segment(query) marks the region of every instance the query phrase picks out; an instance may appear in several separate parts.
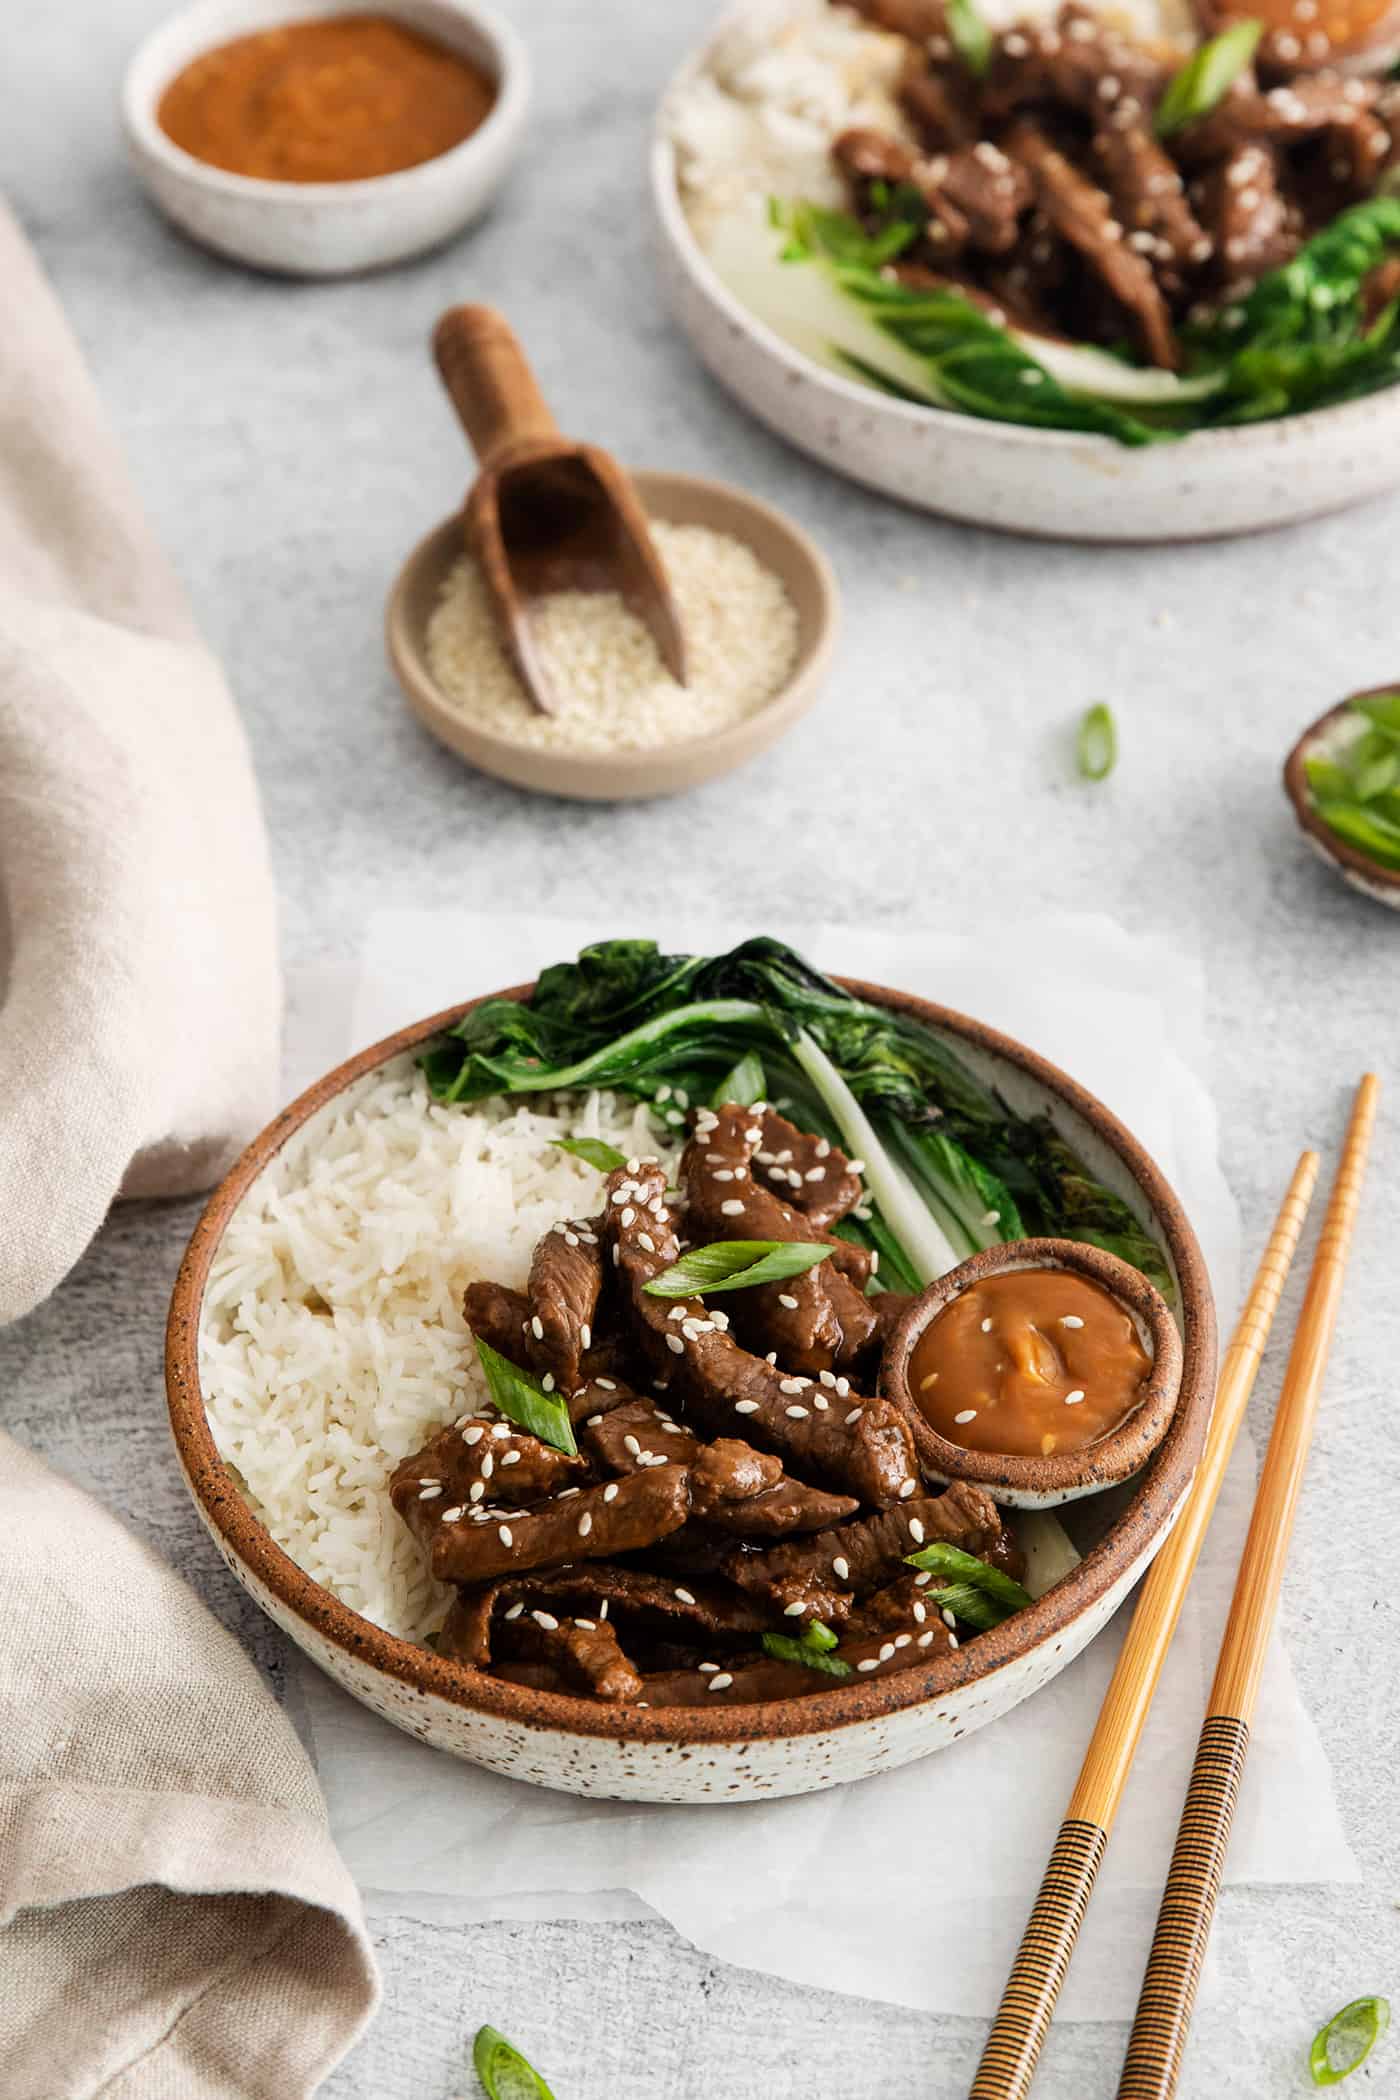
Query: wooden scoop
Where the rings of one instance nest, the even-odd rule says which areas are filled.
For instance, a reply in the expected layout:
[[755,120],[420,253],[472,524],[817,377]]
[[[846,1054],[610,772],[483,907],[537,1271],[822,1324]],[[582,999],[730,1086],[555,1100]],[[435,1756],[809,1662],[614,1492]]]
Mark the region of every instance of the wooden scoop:
[[502,641],[534,706],[548,714],[558,707],[531,634],[530,600],[558,590],[615,590],[648,629],[668,670],[680,685],[686,683],[685,644],[677,608],[640,501],[628,476],[606,452],[561,436],[515,335],[502,315],[488,306],[462,305],[445,312],[433,333],[434,353],[444,384],[476,453],[480,471],[464,508],[467,547],[480,567]]

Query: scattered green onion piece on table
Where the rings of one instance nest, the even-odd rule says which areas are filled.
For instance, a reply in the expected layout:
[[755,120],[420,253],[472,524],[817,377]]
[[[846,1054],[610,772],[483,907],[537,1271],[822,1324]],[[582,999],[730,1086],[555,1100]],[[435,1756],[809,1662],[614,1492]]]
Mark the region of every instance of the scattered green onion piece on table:
[[525,2058],[492,2026],[483,2026],[476,2035],[473,2050],[473,2063],[481,2084],[490,2100],[554,2100],[551,2090]]
[[1025,1609],[1032,1601],[1024,1587],[1003,1571],[946,1542],[936,1542],[905,1558],[907,1564],[961,1584],[968,1584],[995,1599],[1010,1611]]
[[796,1638],[779,1633],[765,1631],[761,1637],[763,1649],[773,1659],[799,1664],[837,1679],[849,1678],[853,1674],[851,1666],[825,1646],[806,1637]]
[[1377,2042],[1383,2038],[1389,2026],[1390,2010],[1388,1999],[1380,1996],[1369,1996],[1353,2001],[1339,2011],[1315,2036],[1309,2052],[1309,2068],[1315,2086],[1329,2086],[1339,2083],[1365,2062]]
[[1262,34],[1263,24],[1255,18],[1234,23],[1222,33],[1202,44],[1171,78],[1158,106],[1154,125],[1159,139],[1164,139],[1213,110],[1226,95],[1236,78],[1251,63]]
[[749,1051],[733,1068],[715,1089],[711,1098],[711,1106],[718,1108],[731,1103],[749,1106],[766,1099],[766,1084],[763,1064],[755,1053]]
[[501,1414],[552,1447],[572,1456],[578,1453],[567,1409],[559,1395],[546,1391],[535,1379],[492,1349],[479,1335],[475,1343],[493,1403]]
[[1115,719],[1108,705],[1098,703],[1087,709],[1080,721],[1076,746],[1078,769],[1082,777],[1093,782],[1103,781],[1112,771],[1117,761],[1117,737]]
[[716,1242],[688,1250],[678,1261],[644,1286],[647,1294],[663,1297],[684,1297],[753,1287],[798,1276],[825,1260],[831,1251],[829,1244],[737,1240]]
[[625,1156],[615,1147],[600,1139],[584,1138],[551,1140],[554,1146],[605,1173],[612,1172],[627,1165]]
[[973,75],[979,79],[985,76],[990,66],[994,48],[991,33],[973,0],[946,0],[945,15],[949,35],[958,54]]

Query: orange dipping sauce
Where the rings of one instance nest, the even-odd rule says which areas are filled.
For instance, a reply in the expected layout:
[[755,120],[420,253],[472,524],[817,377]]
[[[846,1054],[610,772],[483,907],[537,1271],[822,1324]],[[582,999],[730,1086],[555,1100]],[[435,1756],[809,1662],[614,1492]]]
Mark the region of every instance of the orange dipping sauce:
[[484,122],[496,98],[496,85],[486,73],[455,52],[385,17],[345,15],[296,22],[239,38],[196,57],[166,88],[157,110],[159,125],[177,146],[207,164],[236,174],[266,180],[305,183],[354,181],[398,172],[434,158],[463,142]]
[[973,1451],[1037,1458],[1081,1450],[1098,1441],[1137,1407],[1152,1360],[1126,1310],[1106,1289],[1071,1270],[1031,1269],[997,1272],[962,1292],[926,1327],[912,1351],[908,1376],[914,1401],[934,1429],[949,1441]]

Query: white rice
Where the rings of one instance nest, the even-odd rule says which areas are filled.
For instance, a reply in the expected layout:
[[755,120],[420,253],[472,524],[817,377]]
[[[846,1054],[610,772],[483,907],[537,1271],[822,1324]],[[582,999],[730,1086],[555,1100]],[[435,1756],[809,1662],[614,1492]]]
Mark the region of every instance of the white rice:
[[597,1135],[624,1151],[674,1159],[645,1108],[605,1093],[449,1107],[432,1102],[422,1073],[402,1059],[328,1106],[269,1164],[231,1218],[213,1265],[201,1315],[201,1377],[213,1436],[259,1517],[296,1564],[357,1612],[397,1635],[419,1640],[440,1624],[450,1593],[429,1576],[420,1550],[387,1499],[387,1474],[444,1423],[487,1405],[487,1394],[461,1310],[466,1283],[485,1278],[523,1286],[535,1241],[557,1221],[596,1210],[603,1180],[598,1171],[549,1144],[557,1136]]

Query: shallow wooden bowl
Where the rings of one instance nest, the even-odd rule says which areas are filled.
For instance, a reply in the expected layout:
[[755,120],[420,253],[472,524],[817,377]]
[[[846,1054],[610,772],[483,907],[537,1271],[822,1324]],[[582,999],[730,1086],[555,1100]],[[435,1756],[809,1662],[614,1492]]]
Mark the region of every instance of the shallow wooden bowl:
[[829,563],[809,537],[779,511],[731,485],[680,474],[638,471],[631,478],[651,519],[678,525],[700,525],[742,541],[782,583],[798,614],[797,658],[784,685],[752,715],[728,729],[651,749],[604,753],[537,749],[483,730],[449,704],[427,665],[426,630],[446,577],[465,546],[461,516],[443,521],[417,546],[404,565],[387,603],[386,632],[389,657],[411,709],[435,737],[476,768],[517,786],[568,798],[607,801],[649,798],[683,791],[722,776],[768,748],[814,704],[827,673],[839,626],[838,590]]
[[[1182,1340],[1166,1302],[1146,1277],[1116,1256],[1094,1246],[1056,1239],[1031,1239],[985,1248],[920,1294],[891,1335],[882,1360],[881,1389],[901,1407],[909,1420],[924,1474],[947,1483],[957,1479],[975,1482],[1002,1505],[1029,1509],[1046,1508],[1095,1494],[1129,1479],[1141,1469],[1164,1438],[1178,1403],[1182,1369]],[[909,1359],[926,1328],[960,1293],[994,1274],[1045,1267],[1073,1271],[1112,1293],[1132,1317],[1151,1354],[1152,1368],[1137,1409],[1111,1432],[1083,1450],[1044,1457],[1023,1457],[973,1450],[954,1443],[932,1428],[909,1386]]]
[[906,1764],[1001,1716],[1058,1674],[1103,1626],[1161,1546],[1197,1464],[1212,1403],[1216,1354],[1214,1311],[1204,1259],[1179,1202],[1144,1148],[1092,1095],[1022,1045],[970,1019],[911,996],[846,979],[854,992],[921,1021],[953,1047],[1022,1114],[1050,1111],[1093,1170],[1134,1205],[1166,1250],[1178,1293],[1173,1315],[1183,1344],[1177,1409],[1157,1450],[1079,1566],[1035,1604],[957,1650],[885,1680],[862,1679],[807,1698],[713,1711],[622,1709],[500,1681],[389,1634],[353,1612],[296,1566],[254,1515],[215,1446],[201,1388],[197,1341],[209,1271],[231,1215],[276,1153],[342,1094],[394,1060],[406,1060],[469,1008],[464,1006],[416,1023],[338,1066],[296,1100],[253,1142],[212,1196],[189,1244],[174,1290],[167,1331],[166,1370],[170,1416],[178,1457],[199,1514],[231,1572],[275,1622],[336,1681],[384,1718],[452,1754],[521,1779],[591,1796],[679,1802],[755,1799],[810,1791]]
[[1283,783],[1297,822],[1312,847],[1352,887],[1392,910],[1400,910],[1400,871],[1385,868],[1330,830],[1315,812],[1305,770],[1305,761],[1327,743],[1328,732],[1347,712],[1353,701],[1396,691],[1398,680],[1348,696],[1310,725],[1291,750],[1284,766]]

